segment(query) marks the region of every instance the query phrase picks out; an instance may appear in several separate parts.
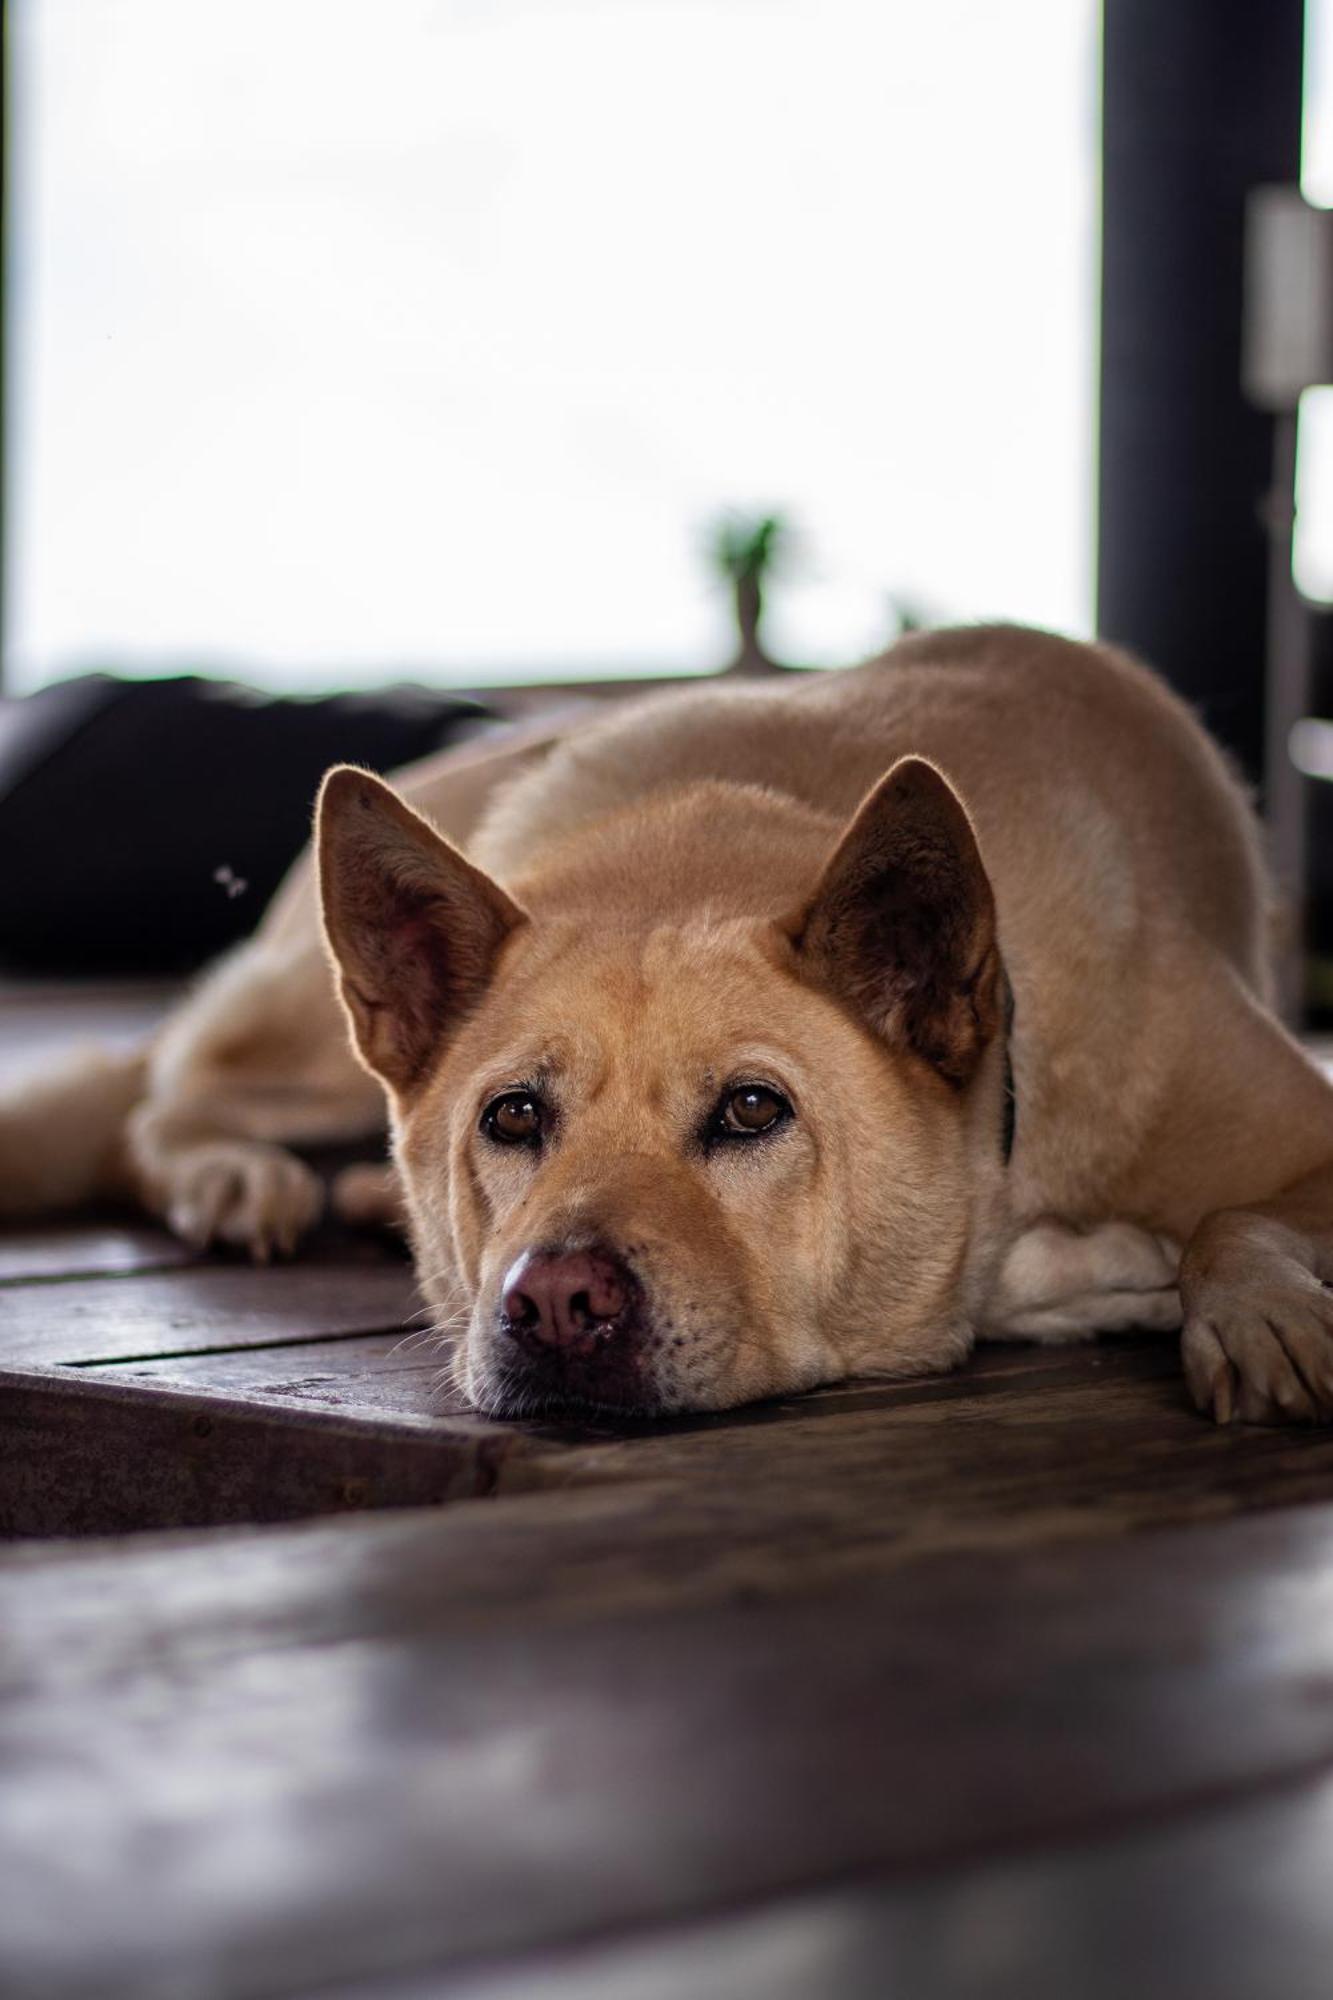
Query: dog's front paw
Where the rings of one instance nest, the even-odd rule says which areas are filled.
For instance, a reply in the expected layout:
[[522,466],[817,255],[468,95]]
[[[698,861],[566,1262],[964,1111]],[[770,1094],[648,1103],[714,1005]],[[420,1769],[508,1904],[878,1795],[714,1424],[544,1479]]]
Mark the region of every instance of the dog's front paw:
[[1243,1277],[1218,1278],[1189,1289],[1181,1352],[1188,1385],[1196,1405],[1223,1425],[1237,1419],[1251,1423],[1333,1422],[1333,1293],[1293,1258],[1271,1257]]
[[278,1147],[250,1141],[213,1141],[172,1152],[162,1169],[159,1201],[168,1224],[176,1233],[199,1248],[221,1241],[248,1250],[257,1262],[266,1262],[274,1252],[287,1255],[319,1218],[325,1202],[321,1180],[298,1158]]

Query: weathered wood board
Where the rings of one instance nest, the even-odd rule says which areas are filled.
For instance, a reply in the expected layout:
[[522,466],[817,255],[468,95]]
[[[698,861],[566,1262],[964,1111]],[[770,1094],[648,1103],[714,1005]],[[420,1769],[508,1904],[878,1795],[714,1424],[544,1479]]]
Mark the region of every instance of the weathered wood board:
[[[1256,1842],[1275,1800],[1297,1799],[1333,1769],[1333,1508],[1301,1509],[1199,1529],[1040,1549],[944,1553],[845,1581],[823,1540],[787,1536],[770,1500],[633,1486],[592,1493],[526,1496],[405,1515],[0,1561],[0,1629],[6,1634],[0,1708],[0,1987],[109,2000],[191,1992],[259,1995],[476,1968],[478,1962],[729,1913],[845,1880],[898,1884],[1071,1843],[1113,1842],[1188,1820],[1256,1808]],[[1269,1993],[1286,1994],[1286,1956],[1309,1965],[1307,1928],[1326,1936],[1328,1804],[1288,1823],[1287,1879],[1263,1912]],[[1164,1959],[1193,1943],[1159,1893],[1153,1950]],[[1034,1880],[1026,1937],[1049,1925],[1058,1875]],[[953,1993],[946,1956],[920,1992]],[[1096,1946],[1095,1896],[1079,1955]],[[767,1540],[765,1561],[737,1553]]]

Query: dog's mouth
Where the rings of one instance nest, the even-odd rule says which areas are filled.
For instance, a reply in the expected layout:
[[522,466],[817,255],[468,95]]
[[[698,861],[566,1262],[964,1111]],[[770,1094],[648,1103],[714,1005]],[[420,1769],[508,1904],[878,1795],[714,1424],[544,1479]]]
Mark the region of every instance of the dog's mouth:
[[510,1420],[559,1419],[610,1421],[620,1423],[649,1421],[671,1413],[674,1407],[651,1382],[640,1375],[631,1381],[591,1379],[574,1369],[564,1373],[510,1363],[492,1370],[471,1391],[474,1406],[484,1415]]

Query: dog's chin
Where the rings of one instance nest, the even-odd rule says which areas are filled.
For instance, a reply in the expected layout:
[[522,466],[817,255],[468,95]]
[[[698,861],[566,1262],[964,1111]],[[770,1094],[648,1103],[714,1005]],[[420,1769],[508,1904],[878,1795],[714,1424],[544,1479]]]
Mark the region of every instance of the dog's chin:
[[509,1420],[596,1420],[600,1422],[642,1422],[682,1411],[687,1405],[666,1396],[649,1380],[601,1385],[577,1379],[563,1380],[524,1368],[486,1366],[469,1371],[464,1390],[479,1414]]

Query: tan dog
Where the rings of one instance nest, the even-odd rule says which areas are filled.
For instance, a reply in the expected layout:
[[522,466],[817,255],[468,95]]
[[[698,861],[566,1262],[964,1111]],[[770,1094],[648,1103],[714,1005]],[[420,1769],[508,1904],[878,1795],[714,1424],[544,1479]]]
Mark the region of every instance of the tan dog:
[[[308,865],[298,865],[256,938],[213,974],[144,1058],[39,1080],[0,1114],[0,1206],[17,1214],[125,1185],[190,1238],[289,1249],[318,1213],[319,1183],[284,1145],[371,1132],[382,1119],[382,1085],[422,1287],[443,1320],[463,1306],[458,1375],[477,1405],[503,1413],[574,1402],[645,1411],[719,1407],[852,1374],[921,1372],[955,1364],[978,1334],[1062,1340],[1118,1328],[1180,1325],[1191,1392],[1220,1419],[1329,1418],[1333,1409],[1333,1091],[1266,1010],[1266,890],[1254,818],[1221,758],[1180,703],[1150,673],[1112,651],[999,627],[915,637],[864,669],[743,685],[707,684],[615,710],[558,741],[538,732],[436,759],[402,775],[402,791],[446,836],[375,778],[344,768],[325,781],[318,825],[324,921],[360,1069],[324,970]],[[396,1198],[389,1179],[361,1169],[339,1187],[343,1211],[368,1215]]]

